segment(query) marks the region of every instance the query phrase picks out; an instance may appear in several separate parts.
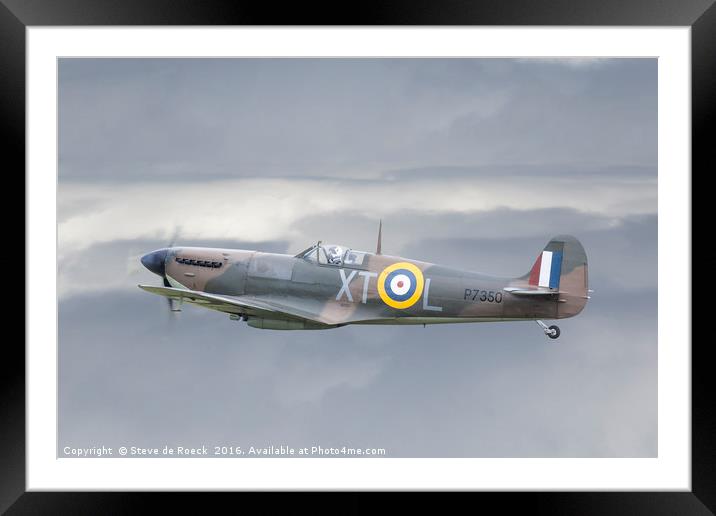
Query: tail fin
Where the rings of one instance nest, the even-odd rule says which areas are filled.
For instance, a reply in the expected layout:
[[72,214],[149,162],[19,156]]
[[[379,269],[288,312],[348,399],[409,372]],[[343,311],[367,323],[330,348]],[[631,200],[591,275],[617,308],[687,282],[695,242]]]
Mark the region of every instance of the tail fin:
[[563,258],[563,242],[559,242],[557,246],[552,245],[554,241],[553,239],[537,258],[529,274],[529,284],[535,286],[548,287],[552,289],[559,289],[561,269]]
[[586,254],[582,245],[575,237],[567,235],[560,235],[551,239],[537,258],[529,273],[522,278],[527,280],[529,285],[537,287],[548,287],[559,292],[557,312],[557,318],[569,317],[576,315],[582,311],[588,299],[588,263]]

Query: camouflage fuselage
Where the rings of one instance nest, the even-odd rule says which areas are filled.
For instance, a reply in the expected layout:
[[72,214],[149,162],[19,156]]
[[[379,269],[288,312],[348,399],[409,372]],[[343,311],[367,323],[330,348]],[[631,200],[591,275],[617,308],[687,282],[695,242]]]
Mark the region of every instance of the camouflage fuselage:
[[[518,295],[504,289],[532,289],[529,274],[516,278],[501,278],[399,257],[366,253],[361,265],[319,263],[299,256],[244,250],[187,247],[169,248],[166,259],[166,276],[172,287],[226,296],[254,296],[278,302],[286,298],[300,301],[310,310],[329,320],[345,321],[334,326],[346,324],[422,324],[535,319],[556,319],[574,316],[584,308],[587,300],[587,259],[581,244],[572,237],[563,236],[551,241],[544,250],[557,249],[563,255],[559,286],[553,295]],[[414,271],[418,285],[408,301],[393,301],[385,291],[386,277],[390,269]]]

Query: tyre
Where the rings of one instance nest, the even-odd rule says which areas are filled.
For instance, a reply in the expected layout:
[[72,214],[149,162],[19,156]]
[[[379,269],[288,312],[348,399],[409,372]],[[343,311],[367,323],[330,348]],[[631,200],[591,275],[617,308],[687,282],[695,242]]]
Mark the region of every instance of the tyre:
[[548,334],[548,337],[552,339],[557,339],[560,335],[560,330],[558,326],[554,325],[553,325],[548,327],[550,328],[548,329],[553,330],[553,333]]

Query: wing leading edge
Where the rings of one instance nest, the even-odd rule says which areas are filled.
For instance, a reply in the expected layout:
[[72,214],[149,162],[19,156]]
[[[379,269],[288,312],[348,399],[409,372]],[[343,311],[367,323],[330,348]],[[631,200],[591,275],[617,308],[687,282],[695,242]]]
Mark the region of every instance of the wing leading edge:
[[340,324],[344,321],[336,321],[300,308],[293,304],[283,303],[273,300],[260,299],[250,296],[226,296],[176,288],[145,285],[137,285],[142,289],[148,292],[169,298],[184,301],[210,309],[232,314],[238,314],[269,318],[283,318],[305,320],[321,324],[330,325]]

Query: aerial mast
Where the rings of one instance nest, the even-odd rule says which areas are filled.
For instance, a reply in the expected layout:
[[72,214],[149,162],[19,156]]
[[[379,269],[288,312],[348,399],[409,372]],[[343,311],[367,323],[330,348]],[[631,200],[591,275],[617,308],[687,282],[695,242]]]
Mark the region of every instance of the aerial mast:
[[378,238],[377,243],[377,247],[376,254],[379,255],[381,254],[382,240],[382,219],[380,219],[379,226]]

